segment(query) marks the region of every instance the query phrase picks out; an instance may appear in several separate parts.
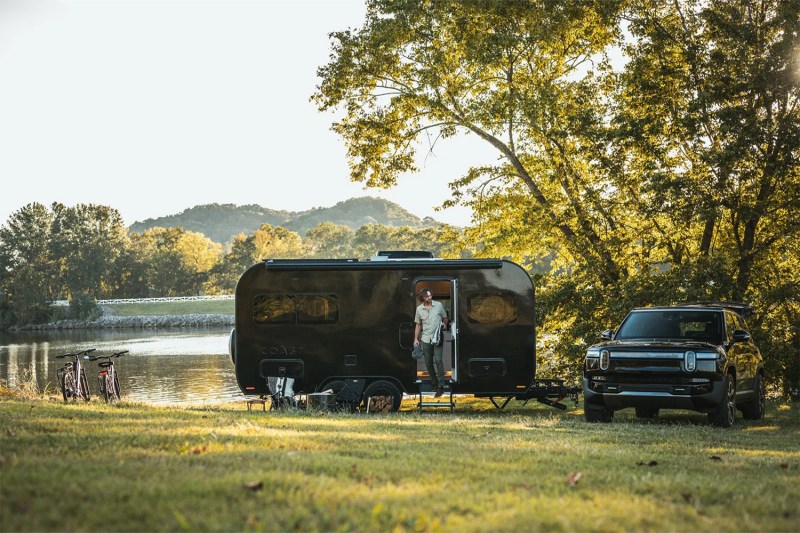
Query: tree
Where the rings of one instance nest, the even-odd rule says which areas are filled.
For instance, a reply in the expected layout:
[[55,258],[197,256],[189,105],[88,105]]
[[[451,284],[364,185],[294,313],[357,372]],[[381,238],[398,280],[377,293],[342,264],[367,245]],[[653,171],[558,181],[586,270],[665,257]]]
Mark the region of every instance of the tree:
[[479,215],[492,215],[491,208],[498,208],[502,219],[517,216],[527,229],[543,233],[583,264],[603,283],[615,283],[622,274],[612,255],[618,233],[607,239],[612,224],[601,201],[604,172],[592,157],[598,149],[594,130],[602,115],[603,96],[610,90],[588,67],[607,68],[604,51],[618,36],[616,18],[619,2],[520,2],[373,0],[367,3],[367,18],[361,30],[333,33],[333,59],[318,71],[322,81],[314,98],[321,111],[341,107],[346,115],[332,127],[346,142],[353,180],[372,186],[392,186],[403,173],[416,170],[415,157],[421,135],[444,139],[462,133],[476,136],[495,148],[502,159],[501,164],[476,168],[453,184],[456,199],[474,208]]
[[622,136],[620,159],[629,162],[624,170],[628,187],[637,186],[638,191],[630,190],[630,201],[639,203],[636,210],[663,220],[653,228],[669,253],[665,259],[674,264],[712,256],[725,256],[736,281],[731,296],[741,299],[748,295],[755,265],[777,243],[800,232],[800,168],[797,161],[800,154],[800,45],[798,34],[800,8],[797,3],[778,0],[755,2],[693,1],[658,4],[645,1],[631,9],[629,30],[637,40],[627,48],[631,60],[622,79],[618,119]]
[[222,247],[199,233],[185,230],[181,228],[161,228],[157,227],[146,230],[141,234],[132,234],[132,243],[137,252],[140,263],[145,266],[143,276],[150,293],[160,296],[172,296],[195,295],[204,293],[210,274],[221,259]]
[[53,217],[52,230],[50,238],[51,254],[57,263],[65,285],[63,296],[69,298],[80,293],[84,293],[96,299],[103,299],[115,293],[119,282],[116,276],[118,264],[129,244],[127,230],[118,211],[110,207],[90,204],[79,204],[73,207],[68,207],[55,202],[52,206]]
[[240,234],[234,238],[230,250],[219,265],[213,269],[211,280],[212,285],[222,291],[230,292],[234,290],[240,276],[253,265],[265,259],[278,259],[303,257],[303,245],[300,235],[281,227],[273,227],[268,224],[263,224],[260,228],[250,235]]
[[353,232],[349,226],[335,224],[331,222],[324,222],[307,231],[304,241],[305,249],[305,255],[312,258],[347,258],[352,256],[352,246]]
[[675,286],[689,277],[688,290],[698,295],[752,301],[757,309],[751,324],[765,352],[769,374],[783,376],[784,386],[798,379],[800,348],[797,341],[800,255],[795,244],[800,238],[800,6],[794,1],[773,0],[758,2],[712,0],[667,3],[635,2],[629,12],[630,30],[635,40],[626,48],[631,59],[621,80],[618,107],[619,140],[616,159],[625,162],[618,170],[627,184],[629,206],[651,220],[650,232],[660,244],[662,261],[673,269],[664,276]]
[[4,322],[37,322],[48,319],[49,314],[48,301],[53,298],[58,276],[49,252],[50,234],[53,217],[46,207],[37,203],[31,203],[12,214],[8,221],[0,229],[0,292],[4,292],[8,299],[12,317],[7,317]]
[[[753,299],[763,311],[769,306],[770,291],[755,288],[778,257],[800,267],[800,257],[785,242],[798,239],[800,112],[798,97],[798,4],[795,0],[744,1],[609,2],[369,0],[363,27],[333,34],[332,60],[318,70],[322,80],[313,98],[321,111],[339,109],[343,115],[332,127],[346,141],[352,180],[390,188],[404,173],[414,171],[416,152],[424,135],[443,141],[458,134],[474,135],[496,149],[501,160],[474,168],[451,183],[453,202],[473,207],[476,225],[465,230],[462,250],[514,258],[534,270],[551,269],[537,279],[539,329],[557,335],[552,355],[565,372],[577,375],[584,348],[600,330],[617,323],[631,306],[701,299]],[[622,45],[630,61],[617,73],[608,58],[612,47]],[[788,328],[792,304],[784,303],[779,323]]]

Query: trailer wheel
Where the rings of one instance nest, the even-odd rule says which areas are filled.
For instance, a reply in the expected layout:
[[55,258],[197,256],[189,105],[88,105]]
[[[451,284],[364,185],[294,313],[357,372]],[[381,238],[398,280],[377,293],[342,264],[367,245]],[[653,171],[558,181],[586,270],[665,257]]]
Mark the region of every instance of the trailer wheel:
[[371,383],[367,386],[363,396],[363,403],[366,408],[366,401],[371,397],[382,396],[391,396],[392,400],[390,410],[392,412],[398,411],[402,400],[402,394],[400,390],[395,384],[390,381],[384,380],[378,380]]
[[334,393],[335,397],[336,409],[340,411],[353,412],[357,406],[352,403],[354,402],[340,398],[340,395],[346,386],[345,380],[334,380],[325,384],[325,386],[321,388],[325,390],[330,390]]

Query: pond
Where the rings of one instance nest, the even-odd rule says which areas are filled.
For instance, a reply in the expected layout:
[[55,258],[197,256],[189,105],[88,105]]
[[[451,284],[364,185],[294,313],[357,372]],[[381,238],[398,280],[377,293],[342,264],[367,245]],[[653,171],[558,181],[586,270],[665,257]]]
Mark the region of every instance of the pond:
[[[129,353],[115,360],[119,375],[123,399],[138,402],[193,405],[216,404],[244,400],[243,396],[236,382],[233,365],[228,354],[228,341],[229,329],[208,328],[186,329],[176,330],[80,330],[49,332],[0,333],[0,382],[12,387],[35,380],[40,390],[47,388],[57,391],[56,371],[65,360],[54,358],[58,355],[96,347],[96,354],[109,354],[126,349]],[[84,362],[92,395],[98,397],[97,362]]]

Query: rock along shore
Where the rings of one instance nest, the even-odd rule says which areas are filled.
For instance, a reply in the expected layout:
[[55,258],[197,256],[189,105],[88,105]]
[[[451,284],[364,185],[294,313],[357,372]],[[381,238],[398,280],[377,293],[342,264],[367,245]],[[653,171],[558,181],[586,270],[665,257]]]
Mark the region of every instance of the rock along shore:
[[155,328],[215,327],[234,327],[235,315],[211,314],[188,314],[173,316],[164,315],[140,316],[103,316],[94,320],[64,320],[43,324],[34,324],[12,327],[12,331],[63,330],[128,328],[132,329]]

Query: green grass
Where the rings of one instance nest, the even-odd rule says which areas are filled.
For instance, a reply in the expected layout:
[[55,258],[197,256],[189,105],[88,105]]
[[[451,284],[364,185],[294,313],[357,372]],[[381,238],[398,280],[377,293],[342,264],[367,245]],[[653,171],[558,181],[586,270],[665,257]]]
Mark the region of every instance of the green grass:
[[150,316],[200,314],[219,314],[234,315],[234,300],[208,300],[206,301],[186,301],[118,304],[101,306],[105,315],[124,316]]
[[702,416],[677,412],[648,423],[636,420],[623,411],[612,424],[586,424],[579,410],[565,412],[513,402],[503,411],[494,410],[487,400],[458,398],[456,413],[416,413],[411,399],[404,402],[402,412],[387,415],[246,411],[244,403],[213,408],[169,408],[127,403],[108,406],[99,403],[66,405],[57,400],[17,397],[0,399],[0,531],[658,531],[800,531],[800,421],[797,404],[770,404],[765,421],[747,423],[739,418],[731,430],[707,427]]

